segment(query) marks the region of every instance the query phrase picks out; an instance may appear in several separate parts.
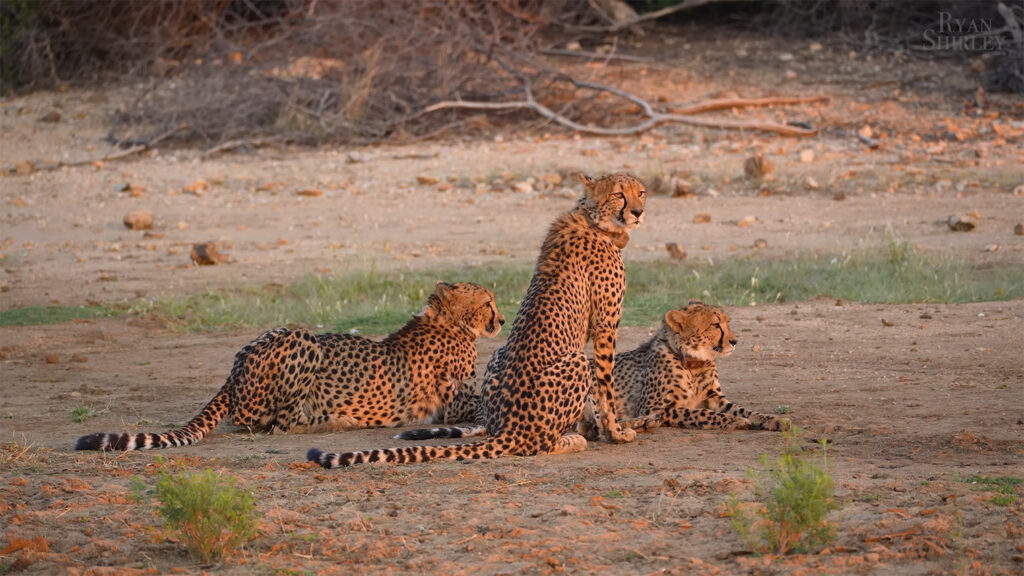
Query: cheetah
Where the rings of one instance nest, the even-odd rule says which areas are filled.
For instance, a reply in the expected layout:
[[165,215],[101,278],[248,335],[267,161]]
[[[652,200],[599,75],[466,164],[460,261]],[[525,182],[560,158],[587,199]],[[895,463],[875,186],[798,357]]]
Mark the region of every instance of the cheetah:
[[229,414],[235,425],[254,430],[288,433],[307,433],[358,428],[392,427],[429,421],[452,399],[464,380],[473,377],[477,338],[496,336],[504,323],[492,292],[476,284],[438,282],[423,311],[395,333],[378,342],[354,335],[329,333],[316,335],[305,329],[278,328],[265,333],[239,351],[225,384],[201,412],[182,428],[166,433],[111,434],[97,433],[78,438],[75,450],[140,450],[188,445],[200,442]]
[[650,340],[634,350],[618,354],[613,373],[618,393],[615,413],[631,416],[621,425],[643,430],[661,426],[706,429],[761,429],[777,431],[788,429],[790,425],[788,420],[740,407],[727,400],[722,392],[715,360],[732,354],[739,339],[730,331],[728,314],[718,308],[692,299],[684,308],[667,312],[659,329]]
[[[580,174],[585,191],[575,208],[561,215],[551,226],[542,245],[532,279],[506,344],[493,355],[483,379],[487,438],[474,443],[450,446],[418,446],[337,454],[311,448],[306,457],[326,468],[373,462],[396,463],[495,458],[505,455],[526,456],[574,452],[586,449],[587,439],[571,430],[580,422],[587,398],[593,391],[606,437],[613,442],[633,442],[636,431],[618,426],[613,410],[616,400],[613,383],[614,349],[626,282],[621,255],[630,235],[644,220],[646,190],[641,182],[629,174],[617,173],[596,180]],[[588,340],[593,342],[595,364],[593,372],[583,350]]]

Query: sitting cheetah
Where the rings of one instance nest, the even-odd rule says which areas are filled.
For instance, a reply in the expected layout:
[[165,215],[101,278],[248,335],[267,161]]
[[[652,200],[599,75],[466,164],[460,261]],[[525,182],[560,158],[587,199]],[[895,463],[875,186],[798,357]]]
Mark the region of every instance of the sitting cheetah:
[[[485,375],[488,438],[480,442],[453,446],[421,446],[336,454],[312,448],[306,457],[326,468],[369,462],[422,462],[438,459],[460,460],[546,453],[564,453],[585,450],[587,440],[570,431],[580,422],[588,395],[595,389],[603,429],[614,443],[635,440],[635,431],[619,427],[612,409],[616,402],[612,378],[615,339],[621,314],[625,280],[620,250],[628,243],[629,235],[644,219],[645,189],[637,179],[626,174],[613,174],[597,180],[581,175],[585,191],[577,206],[554,221],[542,246],[531,283],[505,345],[492,357]],[[583,350],[588,339],[593,340],[595,361],[593,373]]]
[[491,292],[473,283],[438,283],[423,312],[408,322],[403,328],[379,342],[348,334],[313,334],[307,330],[280,328],[265,333],[238,352],[228,379],[213,399],[183,428],[166,433],[110,434],[99,433],[80,437],[75,450],[139,450],[198,444],[228,414],[236,425],[255,430],[274,430],[282,432],[310,432],[404,425],[428,421],[452,398],[464,379],[472,377],[476,356],[475,339],[496,336],[504,322]]
[[742,408],[728,401],[722,394],[715,359],[727,356],[733,351],[738,340],[729,327],[729,317],[719,308],[693,300],[680,310],[669,310],[653,338],[634,350],[618,354],[614,370],[615,382],[619,393],[616,413],[630,416],[636,419],[624,421],[621,425],[641,429],[663,425],[690,428],[710,429],[714,428],[743,429],[755,428],[778,431],[789,428],[788,420]]

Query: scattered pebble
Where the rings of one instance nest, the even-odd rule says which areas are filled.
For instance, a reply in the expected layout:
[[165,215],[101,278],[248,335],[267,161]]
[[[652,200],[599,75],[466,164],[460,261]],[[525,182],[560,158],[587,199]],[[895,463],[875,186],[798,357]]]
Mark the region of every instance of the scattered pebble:
[[48,364],[60,364],[60,359],[58,355],[54,353],[44,355],[44,361]]
[[422,185],[435,185],[439,182],[438,178],[431,176],[422,175],[416,177],[417,182]]
[[809,190],[817,190],[820,188],[819,184],[816,179],[811,176],[807,176],[804,180],[804,187]]
[[746,216],[738,221],[737,224],[738,227],[748,227],[752,225],[756,222],[756,218],[753,216]]
[[57,110],[52,110],[38,118],[38,122],[51,123],[55,123],[59,122],[62,118],[61,114]]
[[983,250],[983,252],[995,252],[999,250],[999,245],[997,244],[988,244]]
[[685,247],[681,246],[674,242],[669,242],[671,243],[666,243],[665,247],[671,259],[682,260],[687,258],[687,252]]
[[191,260],[198,265],[214,265],[228,261],[227,256],[220,253],[214,242],[207,242],[193,245],[191,252]]
[[318,197],[323,195],[322,190],[313,188],[309,188],[307,189],[303,189],[296,192],[297,196],[310,197]]
[[694,216],[693,221],[694,224],[698,224],[707,223],[711,222],[711,215],[707,213],[699,213]]
[[672,195],[674,197],[688,197],[693,196],[694,193],[692,184],[685,180],[680,178],[673,178]]
[[775,173],[775,168],[769,159],[765,158],[760,154],[756,154],[744,161],[744,173],[747,178],[751,180],[760,180]]
[[970,214],[964,214],[960,215],[952,215],[948,218],[947,223],[949,227],[952,231],[963,232],[974,230],[977,227],[978,221],[976,217]]
[[15,168],[15,174],[20,175],[31,175],[35,171],[35,167],[34,163],[30,161],[23,160],[16,163]]
[[836,201],[843,201],[847,198],[846,197],[845,193],[843,191],[839,191],[834,194],[833,199]]
[[815,158],[815,152],[811,149],[806,149],[801,151],[799,155],[800,161],[803,163],[809,163],[813,162]]
[[1020,223],[1019,223],[1014,226],[1014,234],[1017,235],[1024,235],[1024,224]]
[[768,242],[765,239],[761,238],[757,238],[753,243],[753,248],[756,249],[766,248],[768,246]]
[[891,327],[895,326],[895,323],[889,321],[883,318],[881,320],[882,325],[886,327]]
[[191,193],[197,196],[202,196],[204,191],[209,188],[209,183],[205,179],[201,179],[188,184],[184,187],[184,191]]
[[154,219],[152,212],[145,210],[134,210],[127,213],[123,218],[123,222],[126,227],[133,230],[146,230],[152,228]]

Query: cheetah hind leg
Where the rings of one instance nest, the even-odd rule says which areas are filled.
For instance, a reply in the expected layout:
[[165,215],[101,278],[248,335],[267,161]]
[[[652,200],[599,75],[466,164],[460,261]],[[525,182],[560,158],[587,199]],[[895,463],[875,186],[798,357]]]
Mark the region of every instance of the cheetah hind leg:
[[664,416],[659,412],[654,412],[641,417],[625,420],[619,420],[620,426],[633,429],[639,432],[651,432],[659,427],[663,424]]
[[587,446],[587,439],[583,436],[577,433],[570,433],[560,436],[555,444],[548,452],[548,454],[566,454],[585,451]]

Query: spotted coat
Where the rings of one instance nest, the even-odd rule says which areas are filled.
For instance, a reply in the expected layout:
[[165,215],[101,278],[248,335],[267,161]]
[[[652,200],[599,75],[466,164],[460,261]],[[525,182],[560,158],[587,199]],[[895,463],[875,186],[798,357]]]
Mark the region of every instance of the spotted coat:
[[438,284],[423,312],[395,333],[378,342],[348,334],[314,334],[304,329],[277,328],[264,334],[240,350],[225,384],[209,403],[185,427],[166,433],[91,434],[78,439],[76,450],[138,450],[195,444],[211,433],[227,415],[236,425],[253,430],[299,433],[405,425],[430,421],[454,396],[464,380],[472,377],[476,358],[475,340],[482,336],[495,337],[504,321],[489,290],[472,283]]
[[[459,460],[580,451],[586,448],[586,439],[573,431],[582,417],[585,402],[593,387],[606,437],[617,443],[635,439],[635,431],[619,427],[612,409],[616,400],[612,378],[615,341],[626,281],[620,253],[628,241],[628,234],[644,220],[645,189],[637,179],[626,174],[615,174],[596,180],[581,176],[586,191],[575,208],[554,221],[542,246],[531,282],[506,344],[493,356],[483,380],[487,409],[485,428],[489,437],[476,443],[453,446],[419,446],[337,454],[312,448],[306,457],[328,468],[367,462],[420,462],[437,459]],[[593,342],[595,362],[593,373],[583,350],[588,340]]]

